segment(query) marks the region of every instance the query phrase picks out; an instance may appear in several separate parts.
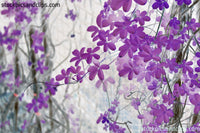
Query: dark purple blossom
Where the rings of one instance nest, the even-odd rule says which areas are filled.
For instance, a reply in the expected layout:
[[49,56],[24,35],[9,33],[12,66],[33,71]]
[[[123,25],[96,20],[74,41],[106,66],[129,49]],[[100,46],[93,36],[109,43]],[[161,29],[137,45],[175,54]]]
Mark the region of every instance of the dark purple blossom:
[[151,86],[150,84],[148,87],[149,90],[155,90],[158,86],[158,85],[157,81],[153,81]]
[[180,27],[179,28],[180,23],[179,19],[178,21],[176,17],[174,17],[171,21],[170,19],[169,26],[174,28],[175,29],[179,29]]
[[195,114],[198,114],[200,110],[200,95],[196,93],[197,94],[192,95],[191,94],[189,98],[191,103],[195,106],[194,111]]
[[83,59],[84,57],[89,65],[92,61],[92,58],[98,59],[101,57],[97,54],[95,53],[101,48],[99,47],[95,47],[94,49],[90,48],[87,49],[87,54],[86,52],[83,56]]
[[163,99],[163,103],[168,103],[168,105],[170,105],[174,103],[175,97],[170,93],[166,94],[165,93],[162,97]]
[[26,12],[22,11],[21,11],[16,15],[15,20],[16,23],[20,23],[24,21],[24,20],[28,18],[26,15]]
[[[102,121],[104,120],[106,120],[104,119],[108,117],[108,113],[103,113],[105,114],[100,114],[100,115],[96,122],[98,124]],[[107,123],[109,123],[109,121],[107,119]],[[105,122],[104,121],[104,123],[105,123]]]
[[71,72],[71,73],[75,74],[72,78],[72,79],[77,81],[81,83],[83,80],[83,75],[86,73],[83,71],[81,71],[81,67],[79,66],[78,65],[75,69],[72,65],[69,69]]
[[116,107],[115,106],[111,106],[108,110],[110,112],[114,115],[116,112]]
[[175,51],[179,49],[180,48],[180,44],[184,43],[179,39],[173,39],[175,38],[171,35],[170,35],[167,45],[166,49],[169,49],[167,50],[172,49]]
[[74,57],[69,61],[71,62],[76,61],[75,64],[75,66],[78,66],[81,60],[85,59],[84,55],[85,47],[83,47],[79,52],[77,49],[72,52],[72,54],[76,57]]
[[40,61],[40,60],[37,61],[38,67],[37,66],[36,71],[40,71],[41,74],[43,74],[45,70],[48,70],[48,67],[43,65],[44,64],[44,60]]
[[160,60],[159,54],[161,53],[161,49],[159,48],[152,49],[150,46],[146,45],[144,45],[141,49],[143,50],[139,52],[139,56],[143,57],[144,58],[144,62],[147,62],[153,59],[153,60],[157,61],[161,61]]
[[5,79],[7,75],[12,75],[14,70],[11,68],[9,70],[1,71],[1,75],[0,73],[1,79]]
[[135,25],[131,26],[128,30],[128,31],[131,35],[129,36],[133,38],[132,39],[139,42],[144,39],[146,35],[143,31],[144,31],[144,27],[137,27],[137,25]]
[[89,79],[92,80],[94,79],[97,74],[100,80],[104,80],[104,77],[103,70],[105,70],[109,69],[109,65],[104,64],[102,65],[101,66],[99,62],[94,62],[94,66],[90,66],[88,70],[89,74]]
[[46,93],[49,91],[52,95],[56,95],[55,94],[57,90],[57,86],[60,84],[58,82],[54,82],[54,78],[50,78],[52,79],[48,82],[45,82],[46,87],[45,92]]
[[182,64],[180,64],[180,68],[182,68],[182,72],[185,73],[188,71],[188,73],[193,73],[193,68],[190,66],[194,63],[191,61],[186,62],[184,59],[182,62]]
[[152,5],[153,9],[155,9],[159,8],[159,10],[163,10],[163,8],[167,8],[165,9],[169,8],[169,7],[168,3],[164,0],[156,0],[156,2]]
[[128,12],[130,9],[132,4],[132,0],[112,0],[110,5],[113,10],[117,10],[122,7],[124,8],[122,9],[126,12]]
[[33,107],[34,112],[38,112],[37,100],[36,99],[32,99],[32,103],[27,104],[26,107],[28,110],[29,113]]
[[56,81],[60,81],[64,79],[65,84],[68,84],[70,79],[70,71],[71,73],[70,68],[69,68],[66,70],[62,69],[61,72],[62,73],[56,76]]
[[162,104],[158,106],[158,108],[153,109],[153,115],[156,116],[155,122],[158,124],[161,124],[163,122],[168,123],[169,122],[169,118],[172,117],[173,117],[173,111],[171,109],[167,109],[167,107],[163,104]]
[[138,110],[138,106],[139,107],[141,103],[140,104],[140,99],[138,98],[133,98],[131,104],[136,110]]
[[129,62],[124,64],[123,67],[123,69],[119,71],[119,75],[120,77],[124,76],[128,74],[128,79],[131,80],[133,79],[133,75],[135,74],[138,75],[140,70],[138,70],[133,62],[134,61],[129,61]]
[[178,2],[177,3],[179,6],[183,4],[183,3],[187,5],[190,5],[191,4],[191,0],[174,0]]
[[33,42],[31,46],[33,48],[34,48],[35,53],[38,53],[38,50],[43,51],[44,51],[44,47],[42,45],[43,38],[45,34],[46,33],[41,32],[40,34],[38,31],[35,31],[34,34],[31,35],[32,40],[33,38]]
[[[93,37],[96,38],[95,36],[99,31],[99,30],[96,26],[92,25],[93,26],[89,26],[87,29],[87,31],[92,32],[93,32],[91,36],[93,39]],[[93,41],[95,41],[94,38]]]
[[148,14],[146,13],[148,12],[144,11],[140,13],[140,12],[138,9],[136,12],[137,17],[134,19],[134,21],[139,22],[140,25],[144,25],[145,23],[145,21],[150,21],[150,17],[146,15]]
[[133,56],[134,52],[138,51],[137,50],[137,45],[138,45],[137,41],[133,41],[135,40],[131,37],[133,36],[130,36],[130,39],[126,39],[124,42],[124,45],[119,48],[120,54],[119,52],[119,57],[123,57],[124,56],[128,53],[128,55],[131,59]]
[[192,20],[191,18],[191,21],[186,22],[187,26],[186,28],[189,30],[192,30],[193,32],[197,31],[195,30],[200,27],[200,23],[196,22],[197,21],[193,18]]
[[38,104],[39,109],[42,109],[44,106],[44,108],[48,108],[48,104],[47,104],[49,97],[50,96],[44,96],[44,94],[42,93],[40,93],[38,98],[37,101],[39,105]]
[[160,34],[162,35],[158,35],[156,39],[154,41],[155,45],[156,43],[159,49],[160,48],[165,47],[168,43],[168,37],[164,35]]
[[116,99],[113,100],[115,101],[110,102],[117,107],[119,105],[119,101]]
[[21,34],[21,30],[13,30],[11,34],[11,36],[20,36]]
[[73,10],[69,10],[69,13],[64,15],[66,16],[64,17],[68,18],[68,15],[72,21],[76,21],[75,20],[77,16],[77,15],[73,13]]
[[176,73],[177,73],[179,68],[180,68],[180,66],[178,63],[177,65],[176,58],[172,58],[171,60],[167,59],[166,62],[166,63],[165,67],[170,69],[170,71],[172,71]]
[[120,38],[123,39],[127,37],[128,33],[128,29],[129,29],[132,22],[130,20],[126,19],[125,18],[124,22],[116,22],[114,23],[115,27],[117,27],[113,32],[112,34],[115,36],[118,36],[116,35],[120,34]]
[[147,2],[147,0],[134,0],[137,4],[141,5],[145,5]]
[[100,40],[100,41],[97,42],[98,47],[99,46],[103,46],[104,53],[105,52],[109,51],[107,50],[109,49],[113,51],[117,48],[116,47],[115,45],[111,40],[110,43],[108,38],[109,36],[109,31],[107,31],[101,30],[100,32],[99,30],[99,35],[98,36]]
[[102,85],[103,86],[103,90],[106,92],[107,91],[108,83],[108,82],[112,84],[116,83],[115,82],[115,80],[111,77],[109,77],[103,81],[102,80],[98,80],[96,83],[96,87],[98,88]]
[[166,74],[164,68],[163,70],[164,63],[160,63],[162,64],[158,63],[157,64],[154,62],[150,62],[148,67],[146,68],[148,72],[149,71],[151,76],[155,77],[156,79],[160,79],[161,77],[161,75],[165,75]]
[[32,103],[27,104],[26,107],[28,110],[29,113],[31,110],[32,108],[36,114],[39,110],[40,109],[44,108],[42,107],[47,108],[48,106],[47,101],[48,103],[49,96],[44,96],[44,94],[42,93],[40,93],[38,99],[34,99],[36,98],[32,99]]

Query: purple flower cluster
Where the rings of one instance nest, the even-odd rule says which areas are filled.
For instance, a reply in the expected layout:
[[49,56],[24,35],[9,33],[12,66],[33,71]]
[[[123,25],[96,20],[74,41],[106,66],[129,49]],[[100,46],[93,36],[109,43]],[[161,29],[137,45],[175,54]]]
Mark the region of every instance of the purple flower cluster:
[[163,10],[165,7],[166,9],[170,7],[169,6],[167,2],[165,1],[167,0],[156,0],[156,2],[152,5],[153,9],[155,9],[159,8],[159,10]]
[[112,115],[116,114],[116,108],[117,108],[119,104],[118,100],[115,99],[112,103],[111,101],[112,105],[104,114],[100,114],[99,118],[98,118],[96,123],[99,124],[101,122],[103,125],[104,123],[104,130],[106,131],[108,130],[114,133],[125,133],[125,131],[126,129],[122,127],[119,126],[116,121],[112,120],[110,117],[110,112]]
[[45,34],[43,32],[39,33],[38,31],[35,31],[34,34],[31,35],[31,37],[33,40],[33,42],[31,46],[34,50],[35,53],[38,53],[38,49],[39,50],[43,52],[44,51],[44,47],[42,46],[43,38]]
[[183,3],[187,5],[190,5],[192,1],[190,0],[174,0],[176,1],[178,5],[182,5]]
[[[56,81],[60,81],[64,80],[64,83],[67,84],[70,82],[70,79],[71,77],[73,81],[74,80],[78,82],[82,82],[82,78],[84,75],[85,74],[84,71],[81,71],[81,67],[79,66],[76,67],[76,68],[72,66],[70,67],[66,70],[62,69],[61,72],[61,74],[58,74],[56,77]],[[73,76],[72,78],[70,74],[73,74]]]
[[44,94],[42,93],[40,93],[38,98],[37,99],[33,98],[35,99],[32,99],[32,103],[28,103],[26,106],[27,110],[28,108],[28,112],[29,112],[33,109],[36,114],[39,110],[40,108],[41,110],[44,106],[44,108],[48,108],[48,104],[47,104],[49,97],[50,96],[44,96]]
[[75,21],[75,20],[77,16],[78,15],[74,14],[73,8],[71,11],[70,9],[68,14],[65,14],[65,15],[66,18],[71,17],[69,18],[73,21]]

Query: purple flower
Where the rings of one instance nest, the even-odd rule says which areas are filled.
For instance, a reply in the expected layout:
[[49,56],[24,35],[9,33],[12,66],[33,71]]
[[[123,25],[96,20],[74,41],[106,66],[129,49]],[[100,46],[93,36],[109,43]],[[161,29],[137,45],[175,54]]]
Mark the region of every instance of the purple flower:
[[143,57],[144,58],[144,62],[147,62],[153,59],[153,60],[157,61],[161,61],[160,60],[159,54],[161,53],[161,49],[160,48],[156,48],[153,50],[149,45],[145,45],[142,47],[142,51],[139,52],[139,56]]
[[138,9],[136,12],[137,17],[134,19],[137,23],[138,21],[140,25],[144,25],[145,23],[145,21],[150,21],[150,17],[145,15],[147,15],[147,13],[148,12],[144,11],[140,13],[140,12]]
[[162,97],[163,99],[163,103],[168,103],[168,105],[170,105],[174,103],[175,97],[170,93],[166,94],[165,93]]
[[156,39],[154,41],[155,45],[156,43],[159,49],[160,48],[165,47],[168,43],[168,37],[161,34],[162,35],[158,35]]
[[[108,114],[106,113],[102,114],[100,114],[100,115],[96,122],[98,125],[101,121],[105,120],[104,121],[106,120],[104,119],[108,117]],[[107,122],[108,123],[109,123],[108,119]],[[105,122],[104,122],[104,123],[105,123]]]
[[96,87],[98,88],[102,85],[100,84],[104,84],[101,86],[103,86],[103,90],[106,92],[107,91],[108,83],[108,82],[112,84],[116,83],[115,82],[115,81],[112,77],[108,77],[106,80],[102,81],[103,80],[98,80],[96,83]]
[[94,62],[94,66],[90,66],[88,70],[89,74],[89,79],[92,80],[94,79],[97,74],[98,74],[98,76],[100,80],[104,80],[104,77],[103,70],[105,70],[109,69],[109,65],[104,64],[102,65],[101,66],[99,62]]
[[115,123],[117,122],[112,122],[114,123],[109,123],[109,127],[110,125],[109,130],[114,132],[114,133],[118,132],[119,126]]
[[36,99],[32,99],[32,103],[28,103],[26,106],[26,107],[28,110],[29,113],[33,107],[34,112],[38,112],[37,100]]
[[44,70],[48,70],[48,67],[47,66],[43,66],[44,62],[44,60],[40,61],[40,60],[37,61],[38,67],[37,66],[36,71],[40,71],[41,74],[45,73],[44,72]]
[[170,69],[170,71],[172,71],[176,73],[177,73],[179,68],[180,68],[180,66],[178,63],[177,65],[176,58],[172,58],[171,60],[167,59],[166,62],[166,63],[165,67]]
[[189,30],[192,30],[193,32],[197,31],[195,30],[200,27],[200,23],[197,22],[196,24],[196,20],[194,18],[192,19],[191,20],[191,21],[186,22],[187,26],[186,28]]
[[110,40],[106,38],[110,37],[109,36],[109,31],[107,31],[101,30],[100,32],[99,30],[99,35],[98,36],[100,40],[97,44],[99,46],[105,46],[103,48],[104,52],[107,52],[108,50],[109,49],[113,51],[117,48],[116,47],[114,43],[112,42],[107,42]]
[[194,63],[191,61],[186,62],[184,59],[182,62],[182,64],[180,64],[180,68],[182,68],[182,72],[185,73],[188,71],[188,73],[193,73],[193,68],[190,66]]
[[175,29],[179,29],[180,27],[179,28],[180,23],[179,19],[178,21],[176,17],[174,17],[171,21],[170,19],[169,26],[174,28]]
[[[72,65],[69,69],[73,74],[75,74],[72,78],[72,79],[77,81],[81,83],[83,80],[83,75],[86,73],[83,71],[81,71],[81,67],[79,66],[78,65],[75,69]],[[74,78],[75,76],[76,78],[77,79]]]
[[20,36],[21,34],[21,30],[13,30],[11,34],[11,36]]
[[110,112],[114,115],[116,112],[116,107],[115,106],[111,106],[108,110]]
[[71,62],[76,61],[75,64],[75,66],[78,66],[81,60],[85,58],[83,55],[84,55],[84,53],[85,47],[83,47],[80,51],[80,53],[77,49],[73,51],[72,54],[76,57],[74,57],[69,61]]
[[[89,26],[87,29],[87,31],[92,32],[93,32],[91,36],[92,38],[96,36],[95,35],[99,32],[99,30],[96,26],[92,25],[93,26]],[[94,39],[93,40],[94,42]]]
[[39,109],[42,109],[44,106],[44,108],[48,108],[48,106],[47,102],[49,98],[49,96],[44,96],[44,94],[42,93],[40,93],[38,99],[37,99],[39,106],[38,104]]
[[158,124],[160,124],[164,121],[166,123],[170,122],[169,121],[169,118],[172,117],[174,116],[172,115],[174,115],[172,110],[168,109],[167,108],[164,104],[162,104],[158,106],[158,108],[153,109],[153,115],[157,117],[156,118],[155,122]]
[[128,31],[131,35],[129,36],[133,38],[132,39],[139,42],[145,38],[146,34],[143,32],[144,28],[145,27],[137,27],[137,25],[135,25],[131,26],[128,30]]
[[154,62],[150,62],[148,67],[146,68],[150,73],[150,75],[155,77],[156,79],[160,79],[161,77],[161,75],[165,75],[166,74],[164,68],[163,70],[164,63],[160,63],[162,64],[158,63],[157,64]]
[[57,90],[58,89],[56,89],[59,84],[58,82],[54,82],[54,78],[50,78],[52,79],[48,82],[45,82],[46,87],[45,92],[46,94],[49,90],[51,94],[54,95],[55,95],[55,94]]
[[115,101],[110,102],[117,107],[119,105],[119,101],[116,99],[113,100]]
[[147,0],[134,0],[137,4],[144,5],[147,3]]
[[111,7],[114,11],[119,9],[119,8],[123,7],[123,9],[126,13],[127,12],[130,10],[132,4],[132,0],[112,0],[110,5]]
[[116,35],[120,34],[120,38],[123,39],[127,37],[128,33],[128,29],[129,29],[132,22],[130,20],[126,19],[125,18],[124,22],[115,22],[114,24],[117,28],[114,30],[112,34],[115,36],[118,36]]
[[21,11],[16,15],[15,20],[16,23],[20,23],[24,21],[24,20],[28,18],[26,15],[26,12]]
[[34,48],[35,53],[38,53],[38,50],[43,51],[44,51],[44,47],[41,45],[43,40],[43,38],[45,34],[46,33],[41,32],[40,34],[38,31],[35,31],[34,34],[31,35],[32,40],[33,38],[33,42],[31,46],[33,48]]
[[126,39],[124,42],[125,44],[119,48],[120,54],[119,52],[119,57],[123,57],[124,56],[128,53],[128,55],[131,59],[133,56],[134,52],[138,51],[137,50],[137,43],[138,45],[137,41],[133,41],[135,40],[131,37],[133,36],[130,36],[130,39]]
[[153,9],[155,9],[159,8],[159,10],[163,10],[163,8],[169,8],[169,7],[168,3],[164,0],[156,0],[156,2],[152,5]]
[[73,10],[69,10],[69,14],[65,14],[65,16],[67,19],[69,15],[71,17],[69,18],[73,21],[75,21],[75,20],[77,16],[77,15],[73,13]]
[[154,90],[158,87],[157,83],[158,85],[157,81],[153,81],[151,86],[150,84],[148,87],[149,90]]
[[1,71],[1,76],[0,74],[1,78],[1,79],[5,79],[7,75],[12,75],[14,70],[11,68],[9,70]]
[[189,98],[191,103],[195,106],[194,111],[195,115],[196,113],[197,115],[200,110],[200,95],[198,94],[193,94],[195,95],[190,95],[190,97]]
[[175,51],[179,49],[180,48],[180,44],[184,43],[179,39],[174,39],[174,38],[171,34],[168,41],[167,40],[168,43],[166,49],[169,49],[167,50],[172,49]]
[[138,110],[138,108],[140,105],[140,99],[138,98],[133,98],[132,102],[131,103],[132,106],[137,110]]
[[135,74],[138,75],[140,70],[139,70],[136,68],[134,63],[132,62],[134,61],[129,61],[129,62],[124,64],[123,67],[123,69],[119,71],[119,76],[121,77],[126,75],[127,73],[128,75],[128,79],[131,80],[133,79],[133,75]]
[[174,0],[178,2],[177,3],[179,6],[183,4],[184,2],[186,5],[190,5],[191,4],[191,0]]
[[70,71],[71,73],[70,68],[69,68],[66,70],[62,69],[61,72],[62,73],[56,76],[56,81],[60,81],[64,79],[65,84],[68,84],[69,83],[70,75]]
[[33,7],[29,8],[29,10],[31,14],[31,15],[39,13],[38,12],[38,7]]
[[99,47],[95,47],[94,49],[90,48],[87,49],[87,53],[83,54],[83,59],[84,57],[89,65],[92,61],[92,58],[98,59],[101,57],[97,54],[95,53],[101,48]]

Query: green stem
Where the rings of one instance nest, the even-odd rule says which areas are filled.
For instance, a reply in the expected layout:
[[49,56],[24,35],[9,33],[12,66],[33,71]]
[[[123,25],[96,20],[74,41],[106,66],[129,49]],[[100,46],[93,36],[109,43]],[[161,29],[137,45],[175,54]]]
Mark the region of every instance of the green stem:
[[164,17],[165,7],[162,12],[162,15],[159,23],[155,37],[155,39],[156,39],[160,28],[163,17],[163,15]]

